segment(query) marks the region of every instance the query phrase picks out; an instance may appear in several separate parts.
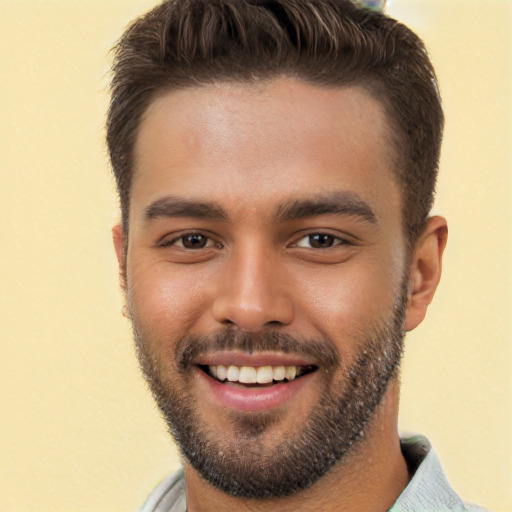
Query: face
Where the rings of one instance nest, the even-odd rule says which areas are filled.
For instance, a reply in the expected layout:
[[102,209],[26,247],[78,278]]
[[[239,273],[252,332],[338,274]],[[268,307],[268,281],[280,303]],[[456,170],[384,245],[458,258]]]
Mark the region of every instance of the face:
[[393,173],[393,158],[385,115],[380,104],[359,88],[327,89],[284,79],[265,85],[226,85],[177,91],[160,96],[150,106],[141,124],[135,149],[136,161],[129,216],[129,236],[123,261],[128,301],[141,365],[156,398],[188,464],[216,486],[233,495],[260,497],[286,495],[306,487],[335,465],[340,464],[371,437],[371,424],[397,371],[401,353],[406,297],[406,252],[401,220],[400,190]]

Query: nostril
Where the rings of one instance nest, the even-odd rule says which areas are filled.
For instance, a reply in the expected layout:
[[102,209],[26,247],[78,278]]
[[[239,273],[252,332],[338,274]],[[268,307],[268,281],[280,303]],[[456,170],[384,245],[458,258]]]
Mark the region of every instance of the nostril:
[[252,282],[244,285],[227,287],[227,285],[217,293],[212,306],[212,316],[220,324],[226,326],[236,326],[245,331],[252,332],[259,331],[266,327],[279,327],[290,324],[293,319],[293,304],[291,298],[286,294],[277,292],[279,288],[275,286],[276,290],[272,290],[267,286]]
[[269,321],[266,325],[274,327],[279,326],[285,325],[282,322],[275,320],[272,321]]

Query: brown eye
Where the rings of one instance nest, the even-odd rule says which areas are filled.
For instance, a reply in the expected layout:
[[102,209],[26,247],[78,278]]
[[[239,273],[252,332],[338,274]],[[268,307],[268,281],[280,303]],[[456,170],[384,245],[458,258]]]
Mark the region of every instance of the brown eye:
[[324,250],[341,246],[350,246],[353,244],[346,238],[344,238],[327,233],[317,232],[304,236],[294,245],[299,248]]
[[181,244],[185,249],[201,249],[207,246],[208,238],[200,234],[193,233],[191,234],[185,235],[180,238]]
[[298,241],[297,247],[312,249],[326,249],[346,243],[345,241],[339,238],[329,234],[325,233],[314,233],[309,235],[305,236]]
[[318,249],[333,247],[335,239],[333,236],[326,234],[315,234],[313,235],[309,235],[309,243],[312,248],[320,248]]
[[172,247],[188,251],[206,249],[214,249],[212,248],[222,249],[222,244],[214,241],[211,237],[198,232],[190,232],[181,234],[171,239],[165,239],[159,243],[159,247]]

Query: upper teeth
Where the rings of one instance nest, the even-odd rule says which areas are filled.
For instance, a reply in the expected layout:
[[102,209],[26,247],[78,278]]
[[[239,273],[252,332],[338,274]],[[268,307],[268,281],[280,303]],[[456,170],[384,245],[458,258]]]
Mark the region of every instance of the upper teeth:
[[252,384],[256,383],[265,384],[274,381],[281,381],[286,379],[290,381],[296,378],[298,371],[297,366],[262,366],[258,367],[242,366],[241,367],[232,365],[228,366],[222,365],[210,365],[208,368],[210,373],[220,381],[227,380],[231,382],[238,382],[246,384]]

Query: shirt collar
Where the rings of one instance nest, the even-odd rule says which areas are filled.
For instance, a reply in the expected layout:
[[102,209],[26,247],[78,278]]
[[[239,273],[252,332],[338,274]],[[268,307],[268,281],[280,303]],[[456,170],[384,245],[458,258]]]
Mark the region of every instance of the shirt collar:
[[445,511],[464,512],[466,509],[462,500],[449,484],[437,455],[430,443],[425,437],[418,435],[401,439],[401,448],[410,472],[413,476],[408,485],[404,490],[389,512],[436,512]]

